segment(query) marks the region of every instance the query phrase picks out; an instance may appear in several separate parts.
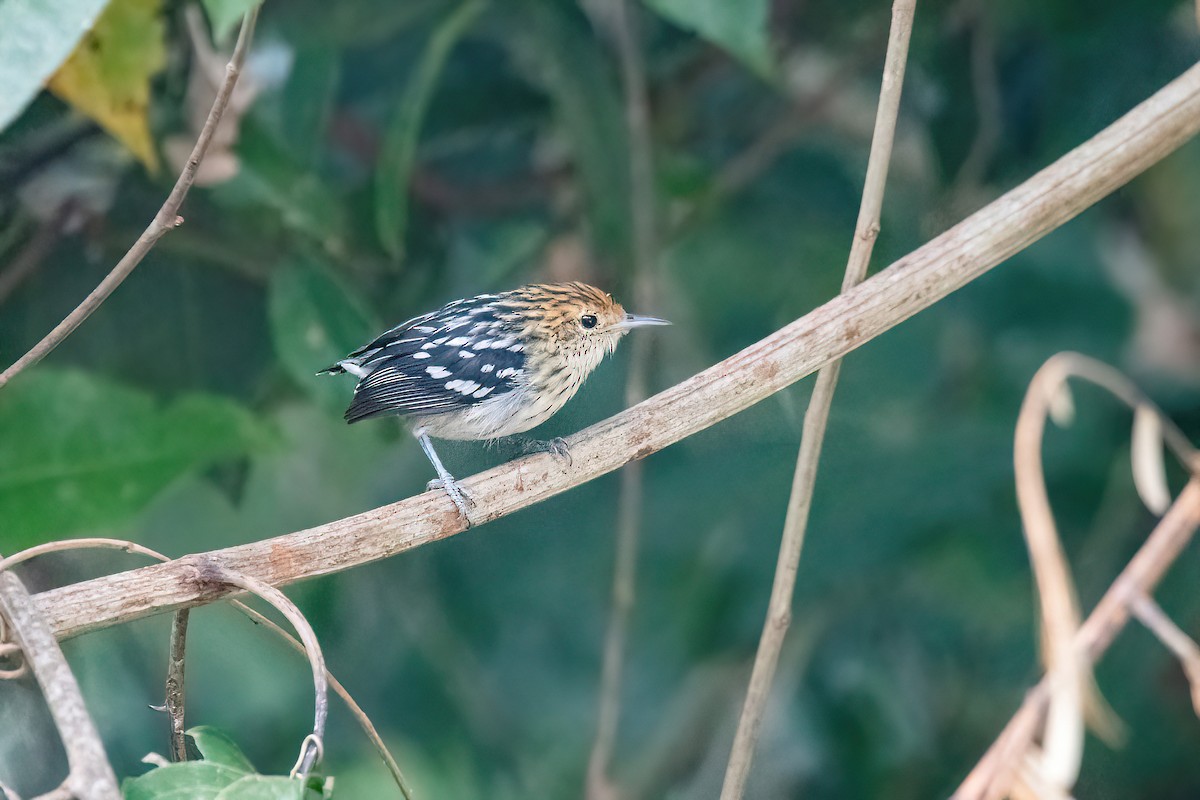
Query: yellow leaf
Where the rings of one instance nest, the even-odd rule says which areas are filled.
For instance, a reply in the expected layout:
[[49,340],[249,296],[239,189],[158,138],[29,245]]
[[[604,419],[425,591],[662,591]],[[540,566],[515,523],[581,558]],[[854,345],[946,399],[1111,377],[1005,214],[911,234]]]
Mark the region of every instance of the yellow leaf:
[[112,0],[91,30],[50,80],[48,88],[67,103],[94,120],[130,150],[152,173],[158,169],[158,159],[149,130],[147,117],[150,95],[150,80],[165,63],[164,26],[160,13],[162,0]]

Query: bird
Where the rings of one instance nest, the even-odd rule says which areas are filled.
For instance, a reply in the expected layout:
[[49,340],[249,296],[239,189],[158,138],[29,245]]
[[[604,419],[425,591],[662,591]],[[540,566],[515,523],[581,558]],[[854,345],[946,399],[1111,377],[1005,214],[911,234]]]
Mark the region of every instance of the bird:
[[[617,346],[621,338],[634,328],[672,324],[663,319],[629,313],[606,292],[582,282],[530,284],[513,290],[460,299],[396,325],[317,374],[349,374],[359,379],[344,417],[349,424],[382,415],[404,418],[439,477],[429,487],[441,486],[469,526],[468,498],[440,459],[430,439],[490,441],[528,431],[553,416],[575,395],[586,378]],[[540,445],[569,462],[569,451],[561,438]]]

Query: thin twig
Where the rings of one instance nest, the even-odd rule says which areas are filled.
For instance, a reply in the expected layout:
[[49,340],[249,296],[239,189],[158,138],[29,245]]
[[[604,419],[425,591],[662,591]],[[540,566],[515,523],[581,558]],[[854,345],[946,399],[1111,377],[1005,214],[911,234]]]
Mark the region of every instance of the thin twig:
[[[374,747],[406,800],[413,800],[414,794],[400,768],[368,716],[331,672],[326,672],[330,687],[339,695]],[[254,622],[265,626],[281,637],[294,649],[303,655],[307,655],[304,645],[287,631],[259,612],[239,601],[233,600],[230,604]]]
[[252,38],[259,7],[255,7],[245,15],[234,51],[226,68],[226,77],[214,102],[197,141],[187,162],[168,197],[145,231],[102,282],[61,322],[34,347],[0,374],[0,389],[22,371],[43,359],[93,313],[139,264],[159,239],[183,221],[176,215],[191,186],[236,83]]
[[1145,594],[1131,596],[1129,603],[1131,611],[1178,659],[1189,683],[1194,712],[1200,717],[1200,646],[1173,622],[1151,596]]
[[821,122],[823,113],[847,89],[858,74],[878,52],[878,46],[883,43],[883,26],[873,24],[873,29],[849,54],[819,89],[796,102],[768,126],[746,147],[723,164],[714,177],[710,188],[700,202],[701,206],[709,206],[740,191],[763,175],[782,156],[794,147],[796,140]]
[[69,772],[63,785],[77,800],[119,800],[121,793],[101,740],[84,702],[77,682],[59,646],[52,629],[40,613],[35,602],[15,574],[5,571],[0,573],[0,612],[5,617],[7,633],[20,648],[40,687],[59,733],[67,759]]
[[[619,718],[624,656],[628,625],[635,601],[637,560],[643,504],[643,465],[639,459],[626,465],[621,473],[611,610],[603,651],[596,734],[588,762],[585,790],[587,800],[602,800],[616,796],[609,774]],[[658,245],[657,212],[649,103],[644,64],[634,10],[628,0],[613,0],[609,6],[612,36],[622,79],[629,144],[631,226],[633,231],[633,294],[637,309],[657,308],[656,269]],[[634,342],[625,391],[625,406],[632,407],[647,398],[651,338],[643,337]]]
[[40,223],[24,247],[9,261],[0,275],[0,304],[6,302],[13,292],[28,278],[35,273],[45,259],[52,251],[68,219],[75,211],[75,204],[68,200],[50,217]]
[[[802,436],[766,618],[722,788],[721,800],[739,800],[743,794],[778,661],[790,620],[793,593],[809,515],[818,465],[831,405],[840,369],[840,360],[834,360],[820,370],[804,420]],[[844,293],[862,282],[866,276],[873,246],[878,234],[884,192],[896,126],[916,0],[895,0],[878,108],[859,213],[842,288]]]
[[[1110,586],[1075,636],[1075,647],[1094,665],[1129,620],[1129,598],[1151,594],[1165,572],[1190,541],[1200,521],[1200,480],[1193,477],[1135,555]],[[1028,749],[1055,688],[1056,675],[1048,674],[1026,695],[1025,700],[993,744],[952,796],[952,800],[977,800],[1002,796],[1021,757]]]
[[978,0],[970,0],[967,11],[970,41],[970,74],[975,103],[976,119],[976,134],[952,182],[951,196],[965,197],[983,182],[1003,132],[1002,100],[997,72],[994,27],[990,6]]
[[327,695],[328,681],[324,658],[314,631],[300,610],[279,590],[255,578],[231,570],[216,562],[209,561],[201,571],[201,580],[217,581],[231,585],[256,595],[272,605],[287,618],[299,635],[312,668],[315,694],[315,713],[312,733],[305,739],[297,765],[293,770],[293,776],[306,777],[321,757],[328,707]]
[[165,699],[164,708],[169,720],[170,730],[170,751],[173,762],[181,762],[188,760],[185,718],[185,673],[187,632],[190,613],[188,609],[179,609],[173,616],[170,640],[167,676],[165,686]]
[[[22,562],[50,553],[92,548],[115,549],[143,555],[162,562],[170,562],[169,557],[131,541],[113,538],[93,537],[57,541],[28,548],[0,561],[0,572]],[[413,800],[413,793],[394,758],[388,750],[377,730],[365,713],[335,676],[327,671],[328,684],[343,700],[382,759],[406,799]],[[257,624],[262,624],[282,638],[302,655],[308,655],[304,644],[271,620],[239,600],[230,600],[230,605]],[[0,615],[0,642],[5,641],[3,618]],[[170,708],[170,688],[166,706]],[[184,760],[187,754],[184,749],[184,756],[176,760]],[[0,672],[0,679],[7,677]],[[182,686],[182,670],[179,681]]]
[[[509,515],[695,434],[777,392],[928,307],[1043,236],[1171,153],[1200,130],[1200,68],[1197,64],[1107,128],[1013,190],[866,281],[746,349],[635,406],[568,438],[574,465],[565,471],[551,455],[539,454],[518,459],[461,481],[476,502],[478,523]],[[427,493],[303,531],[63,587],[37,596],[39,606],[59,637],[68,637],[149,615],[215,601],[230,591],[194,581],[195,570],[210,559],[276,586],[336,572],[393,555],[462,532],[464,522],[443,491]]]

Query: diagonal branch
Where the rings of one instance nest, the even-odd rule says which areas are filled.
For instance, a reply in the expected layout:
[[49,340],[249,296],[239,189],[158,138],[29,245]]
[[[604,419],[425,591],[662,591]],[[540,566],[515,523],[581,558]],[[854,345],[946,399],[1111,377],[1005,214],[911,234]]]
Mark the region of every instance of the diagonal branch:
[[0,374],[0,389],[24,369],[37,364],[80,326],[135,269],[163,235],[183,222],[177,214],[190,188],[231,96],[251,41],[258,14],[258,5],[244,16],[234,51],[226,68],[226,77],[218,92],[198,139],[185,166],[168,197],[148,227],[113,269],[91,293],[61,322],[35,346]]
[[[837,357],[820,369],[806,414],[767,612],[723,783],[721,800],[739,800],[743,795],[775,673],[790,622],[795,583],[813,497],[816,475],[833,397],[839,377],[841,362]],[[916,0],[895,0],[874,130],[857,222],[842,286],[844,292],[861,283],[866,276],[873,247],[878,234],[887,175],[892,149],[915,10]]]
[[[1120,119],[1030,179],[891,266],[764,339],[691,378],[569,438],[574,465],[565,471],[551,455],[539,454],[504,464],[462,481],[477,504],[479,523],[505,516],[644,457],[708,427],[764,399],[877,336],[948,295],[1059,226],[1169,154],[1200,130],[1200,68],[1197,64]],[[431,492],[304,531],[76,584],[37,595],[38,605],[59,637],[66,637],[178,608],[211,602],[231,591],[197,580],[199,565],[211,561],[276,586],[335,572],[383,558],[462,532],[463,522],[444,493]]]
[[[1150,594],[1200,526],[1200,480],[1193,477],[1135,555],[1105,593],[1075,637],[1075,647],[1089,664],[1097,661],[1130,619],[1130,603]],[[1016,763],[1032,741],[1055,688],[1056,675],[1052,672],[1027,694],[1024,701],[995,742],[955,792],[951,800],[980,800],[1002,795]]]

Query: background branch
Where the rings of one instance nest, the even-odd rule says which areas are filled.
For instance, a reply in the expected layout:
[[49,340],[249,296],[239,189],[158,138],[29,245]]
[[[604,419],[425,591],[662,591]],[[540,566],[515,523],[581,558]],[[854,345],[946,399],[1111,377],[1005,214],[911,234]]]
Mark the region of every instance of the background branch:
[[[546,499],[707,428],[765,398],[886,331],[964,285],[1064,223],[1180,146],[1200,129],[1200,67],[1194,66],[1107,128],[1014,189],[865,282],[836,297],[784,328],[695,376],[569,438],[574,465],[564,470],[554,457],[542,453],[519,459],[468,478],[463,483],[476,502],[478,522],[490,521]],[[215,601],[231,589],[197,580],[199,565],[211,560],[275,586],[337,572],[456,534],[463,529],[461,518],[443,492],[432,492],[292,534],[92,580],[42,593],[35,599],[58,636],[67,637],[160,612]]]
[[226,69],[226,75],[190,156],[167,199],[144,232],[103,281],[60,323],[35,346],[0,374],[0,388],[25,369],[39,362],[62,342],[91,315],[140,263],[161,237],[182,222],[177,213],[191,186],[235,86],[251,42],[258,13],[258,5],[244,16],[235,48]]
[[[642,461],[636,459],[625,466],[621,474],[617,520],[611,610],[603,650],[596,733],[588,764],[585,795],[589,800],[602,800],[616,795],[609,775],[619,719],[624,656],[628,625],[635,602],[637,565],[644,492]],[[610,26],[622,78],[630,154],[630,206],[633,237],[633,296],[635,309],[657,309],[657,209],[650,123],[650,109],[643,58],[633,9],[627,0],[611,0]],[[640,337],[634,340],[625,390],[625,407],[631,407],[646,399],[652,337]]]
[[[721,795],[722,800],[738,800],[743,795],[779,657],[790,622],[794,588],[808,520],[821,450],[840,370],[841,359],[835,359],[820,369],[804,420],[802,438],[795,469],[767,613],[725,775]],[[871,253],[878,234],[883,199],[894,138],[916,0],[896,0],[893,5],[891,27],[874,130],[858,218],[842,286],[843,293],[862,282],[867,274]]]

